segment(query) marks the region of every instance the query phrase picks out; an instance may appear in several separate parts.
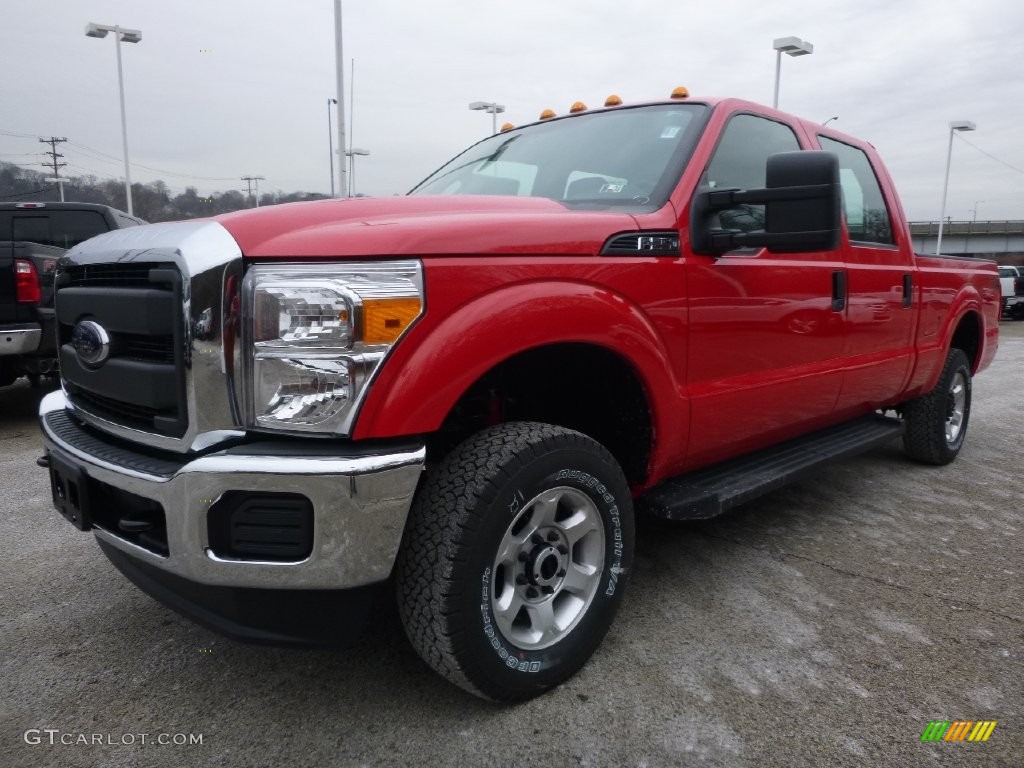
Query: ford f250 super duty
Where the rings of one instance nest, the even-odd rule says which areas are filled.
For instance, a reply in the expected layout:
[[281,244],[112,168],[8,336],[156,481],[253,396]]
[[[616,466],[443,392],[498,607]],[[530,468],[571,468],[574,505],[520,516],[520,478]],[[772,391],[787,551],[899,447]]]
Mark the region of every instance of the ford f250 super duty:
[[677,520],[711,517],[834,460],[898,438],[918,461],[945,465],[962,449],[970,416],[972,379],[996,354],[1000,292],[994,263],[916,255],[892,181],[870,144],[811,122],[745,101],[685,98],[587,110],[502,131],[466,150],[403,197],[300,203],[106,233],[71,250],[57,269],[56,307],[62,388],[42,401],[40,416],[55,505],[78,529],[93,531],[101,549],[129,579],[173,608],[233,637],[273,643],[332,643],[355,632],[377,585],[391,584],[407,634],[426,662],[454,683],[494,701],[529,698],[565,680],[586,662],[610,626],[630,574],[636,512]]

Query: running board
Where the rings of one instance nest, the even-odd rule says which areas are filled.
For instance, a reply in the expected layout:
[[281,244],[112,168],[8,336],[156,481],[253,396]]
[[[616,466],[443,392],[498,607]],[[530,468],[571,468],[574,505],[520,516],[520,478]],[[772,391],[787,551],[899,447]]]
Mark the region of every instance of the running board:
[[849,422],[720,464],[670,479],[650,490],[638,500],[638,508],[647,515],[670,520],[692,520],[712,518],[737,506],[800,479],[825,464],[854,456],[883,445],[900,436],[904,430],[902,420],[873,415]]

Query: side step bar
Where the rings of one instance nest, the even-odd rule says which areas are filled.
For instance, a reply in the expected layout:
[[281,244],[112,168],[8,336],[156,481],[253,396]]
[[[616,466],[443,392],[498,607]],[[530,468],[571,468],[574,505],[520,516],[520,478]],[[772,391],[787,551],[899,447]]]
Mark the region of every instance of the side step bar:
[[883,445],[903,434],[903,422],[897,419],[874,415],[849,422],[717,465],[670,479],[650,490],[637,501],[639,510],[651,516],[672,520],[692,520],[712,518],[737,506],[802,478],[824,464],[854,456]]

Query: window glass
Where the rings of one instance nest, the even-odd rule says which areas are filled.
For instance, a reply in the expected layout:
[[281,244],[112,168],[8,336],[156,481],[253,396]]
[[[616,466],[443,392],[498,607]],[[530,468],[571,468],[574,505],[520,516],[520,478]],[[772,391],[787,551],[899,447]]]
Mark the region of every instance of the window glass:
[[568,117],[530,125],[483,140],[428,177],[411,194],[487,194],[547,197],[577,208],[602,208],[618,206],[639,211],[661,207],[674,187],[699,134],[707,109],[703,104],[672,104],[620,109]]
[[13,217],[11,239],[18,242],[24,241],[50,245],[51,241],[49,221],[49,216],[26,216],[18,215]]
[[[800,150],[796,134],[785,124],[754,115],[739,114],[729,120],[702,180],[702,184],[717,189],[733,188],[746,189],[764,188],[766,183],[766,164],[769,156],[776,153]],[[765,219],[764,205],[742,205],[719,213],[721,227],[749,231],[764,229]]]
[[80,211],[54,210],[43,214],[26,215],[14,214],[12,224],[12,240],[33,242],[67,249],[98,234],[108,231],[109,228],[102,214],[96,211]]
[[843,194],[844,211],[849,236],[852,241],[885,244],[894,244],[890,219],[879,183],[866,154],[858,148],[820,135],[819,140],[822,149],[836,154],[839,160],[840,178]]

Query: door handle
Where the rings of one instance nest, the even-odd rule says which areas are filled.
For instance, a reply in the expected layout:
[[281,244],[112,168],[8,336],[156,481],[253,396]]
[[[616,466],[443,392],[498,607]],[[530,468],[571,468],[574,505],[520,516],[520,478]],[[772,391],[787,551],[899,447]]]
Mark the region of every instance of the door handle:
[[903,291],[902,298],[902,305],[904,308],[908,308],[912,306],[912,299],[913,295],[912,288],[912,274],[904,274],[902,280],[902,287]]
[[832,300],[831,307],[833,311],[839,312],[844,310],[846,306],[847,295],[846,284],[846,273],[842,270],[837,270],[832,273]]

